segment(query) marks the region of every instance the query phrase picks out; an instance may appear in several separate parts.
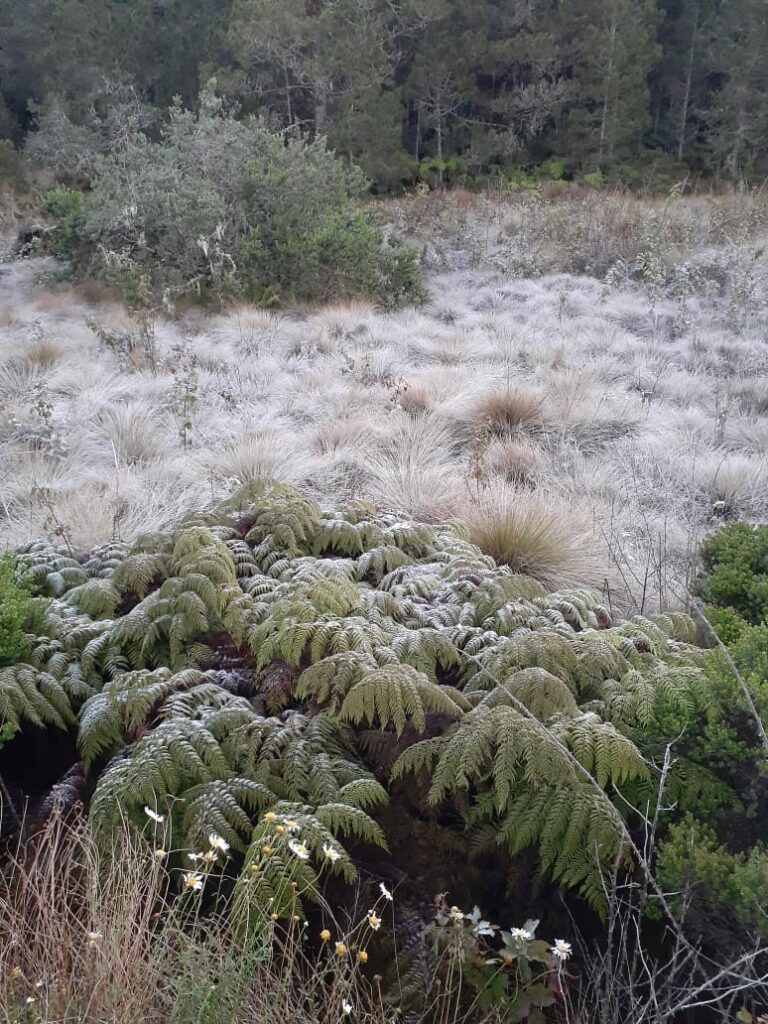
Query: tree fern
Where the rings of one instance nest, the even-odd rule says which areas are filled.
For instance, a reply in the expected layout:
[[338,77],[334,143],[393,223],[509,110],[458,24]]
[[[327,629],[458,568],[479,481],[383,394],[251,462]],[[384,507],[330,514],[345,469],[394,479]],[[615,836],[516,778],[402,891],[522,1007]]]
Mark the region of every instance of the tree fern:
[[44,541],[37,541],[17,550],[14,556],[15,573],[17,581],[36,595],[58,597],[70,588],[87,582],[88,576],[84,568],[71,554],[67,547],[53,545]]
[[174,675],[167,667],[153,671],[143,670],[121,674],[106,684],[101,692],[87,700],[81,711],[78,744],[86,766],[90,765],[96,757],[122,746],[128,741],[130,733],[140,727],[149,728],[153,723],[152,719],[160,720],[163,716],[163,706],[171,695],[189,690],[199,682],[201,673],[192,669]]
[[[623,824],[613,800],[618,787],[638,795],[650,791],[652,771],[640,751],[651,757],[682,728],[720,716],[723,702],[700,667],[692,622],[679,614],[614,621],[597,596],[583,590],[548,593],[540,583],[495,564],[468,541],[464,527],[451,523],[428,526],[359,502],[330,512],[289,488],[254,482],[208,513],[188,516],[176,531],[144,537],[131,546],[109,543],[86,556],[44,542],[29,545],[13,555],[16,579],[50,598],[38,637],[31,637],[28,662],[0,671],[0,716],[14,727],[77,727],[79,751],[95,785],[90,817],[103,836],[125,817],[146,830],[145,804],[163,813],[162,842],[195,851],[216,831],[248,865],[269,874],[268,889],[281,907],[290,881],[317,880],[324,845],[339,855],[328,865],[350,880],[356,869],[347,849],[387,845],[387,832],[401,814],[406,832],[431,822],[429,807],[452,806],[440,824],[448,852],[485,848],[490,839],[510,856],[536,846],[542,868],[564,886],[579,887],[597,906],[602,894],[601,869],[622,850]],[[269,813],[299,818],[308,860],[266,839]],[[670,793],[696,777],[708,799],[724,799],[683,755],[669,776]],[[387,812],[388,790],[406,794],[402,808]],[[257,912],[237,882],[246,922]],[[271,845],[277,850],[268,865],[261,850]]]

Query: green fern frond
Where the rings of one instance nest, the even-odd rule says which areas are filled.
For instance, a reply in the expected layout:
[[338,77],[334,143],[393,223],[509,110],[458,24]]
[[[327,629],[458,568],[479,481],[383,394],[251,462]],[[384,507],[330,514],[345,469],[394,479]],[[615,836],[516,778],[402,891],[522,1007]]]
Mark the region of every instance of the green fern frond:
[[63,546],[56,546],[44,541],[36,541],[17,550],[14,555],[14,575],[18,583],[36,596],[56,597],[60,596],[73,587],[87,583],[88,576],[82,565],[70,555],[69,549]]
[[219,779],[193,786],[184,792],[179,824],[174,836],[174,843],[190,851],[204,851],[210,846],[209,837],[212,833],[221,836],[236,850],[243,850],[253,827],[254,816],[274,803],[275,796],[262,784],[243,777],[233,777],[225,780]]
[[441,687],[430,680],[427,676],[408,665],[402,664],[376,669],[365,674],[362,679],[353,685],[341,705],[339,717],[354,724],[379,722],[381,729],[393,724],[397,737],[401,735],[408,720],[419,733],[426,729],[426,712],[439,712],[450,717],[460,717],[466,709],[466,703],[456,690],[452,696],[445,687]]
[[0,668],[0,727],[10,725],[16,732],[24,721],[41,728],[49,724],[64,730],[75,720],[69,697],[61,682],[48,673],[22,663],[5,668]]
[[95,578],[68,590],[65,599],[67,603],[72,605],[79,613],[89,616],[94,619],[112,618],[120,604],[121,596],[110,578]]
[[377,663],[372,657],[353,651],[349,651],[321,659],[303,671],[297,683],[295,693],[301,699],[311,699],[320,704],[329,704],[331,711],[336,712],[347,693],[362,677],[366,672],[377,668]]

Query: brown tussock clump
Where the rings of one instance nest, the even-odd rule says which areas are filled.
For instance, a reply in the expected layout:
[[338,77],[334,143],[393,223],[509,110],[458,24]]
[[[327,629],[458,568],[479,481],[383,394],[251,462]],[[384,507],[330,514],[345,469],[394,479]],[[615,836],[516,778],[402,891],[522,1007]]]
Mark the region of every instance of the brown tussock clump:
[[509,433],[517,429],[538,425],[542,422],[542,401],[535,391],[517,388],[506,388],[486,394],[475,404],[474,415],[478,421],[485,424],[495,434]]
[[420,415],[428,412],[432,405],[430,393],[426,385],[422,383],[408,383],[402,389],[399,398],[399,405],[406,412],[411,415]]
[[537,457],[535,449],[525,440],[510,437],[496,439],[488,449],[487,458],[488,466],[493,475],[501,477],[509,483],[521,486],[533,486],[535,473],[537,465]]
[[531,576],[549,588],[560,589],[572,586],[597,585],[600,579],[600,565],[589,519],[571,504],[560,503],[550,496],[542,497],[538,492],[522,491],[502,484],[491,486],[465,507],[464,514],[469,526],[471,540],[500,565],[507,565],[514,571]]
[[61,357],[63,353],[61,347],[55,342],[47,338],[42,338],[29,344],[25,351],[25,357],[29,364],[45,369],[54,365]]

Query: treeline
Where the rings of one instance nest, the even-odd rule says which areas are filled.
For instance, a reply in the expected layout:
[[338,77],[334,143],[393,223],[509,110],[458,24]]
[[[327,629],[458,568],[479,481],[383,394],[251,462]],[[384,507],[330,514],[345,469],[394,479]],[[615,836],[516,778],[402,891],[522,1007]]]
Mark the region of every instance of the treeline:
[[690,171],[729,178],[758,177],[768,172],[768,2],[762,0],[172,0],[6,0],[0,7],[0,134],[20,147],[48,110],[58,109],[83,128],[106,113],[116,93],[131,86],[140,102],[135,116],[151,124],[151,110],[167,108],[175,96],[193,105],[204,83],[215,76],[219,93],[237,103],[242,114],[265,112],[273,127],[326,135],[332,148],[362,167],[381,190],[420,179],[440,184],[490,175],[519,176],[538,167],[553,178],[593,175],[633,183],[655,166],[661,178]]

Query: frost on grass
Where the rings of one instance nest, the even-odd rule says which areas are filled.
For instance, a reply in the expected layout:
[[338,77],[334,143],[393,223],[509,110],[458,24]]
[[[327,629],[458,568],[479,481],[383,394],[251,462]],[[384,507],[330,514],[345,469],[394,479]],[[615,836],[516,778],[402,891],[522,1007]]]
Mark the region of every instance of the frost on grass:
[[[118,304],[40,281],[42,261],[8,262],[0,267],[0,530],[5,546],[56,533],[78,547],[164,528],[183,512],[206,507],[237,484],[264,475],[295,484],[329,504],[362,497],[432,522],[465,517],[495,555],[500,544],[540,543],[539,519],[549,525],[541,578],[553,585],[585,567],[590,582],[608,587],[609,598],[649,608],[680,602],[696,543],[705,531],[730,518],[760,519],[768,516],[768,357],[764,334],[767,264],[759,252],[768,228],[765,200],[739,196],[651,203],[601,196],[562,203],[465,201],[460,208],[449,197],[389,203],[383,213],[425,248],[431,299],[421,308],[384,313],[361,301],[279,313],[239,305],[219,315],[195,310],[155,322],[152,358],[129,341],[135,328]],[[533,571],[541,551],[515,554]]]

